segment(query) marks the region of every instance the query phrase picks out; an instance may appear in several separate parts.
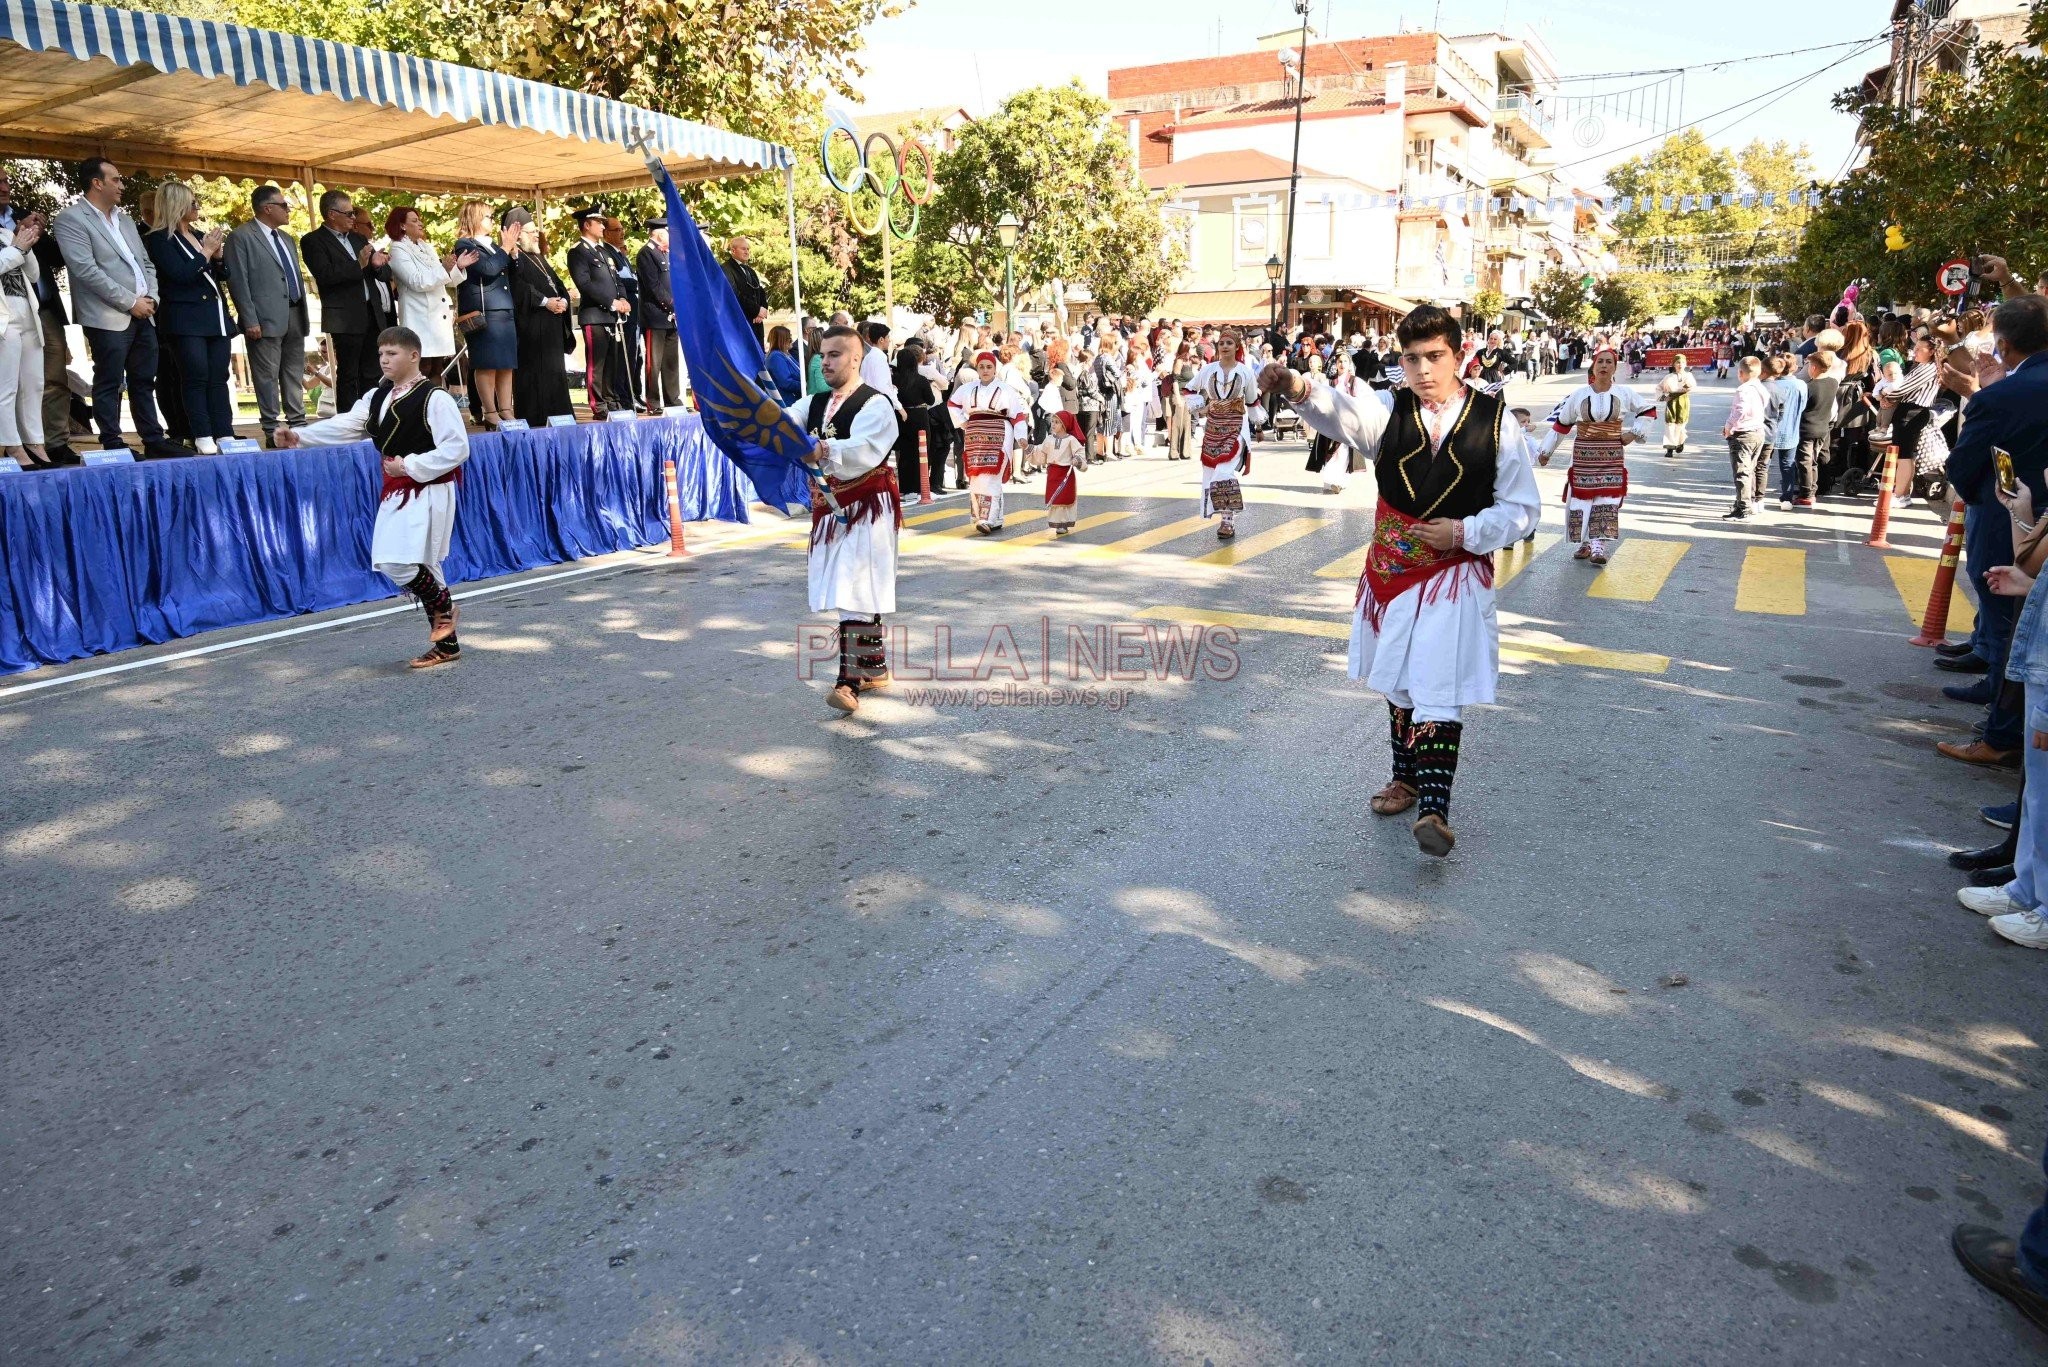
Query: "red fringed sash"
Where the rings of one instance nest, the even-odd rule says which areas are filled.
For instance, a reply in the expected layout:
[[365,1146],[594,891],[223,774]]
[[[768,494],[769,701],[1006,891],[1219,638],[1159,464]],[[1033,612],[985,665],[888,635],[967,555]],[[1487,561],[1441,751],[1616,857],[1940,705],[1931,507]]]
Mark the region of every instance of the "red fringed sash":
[[457,466],[454,470],[431,481],[421,482],[404,475],[383,474],[379,502],[395,493],[402,495],[398,507],[404,507],[421,490],[432,485],[461,482],[462,466]]
[[811,543],[813,547],[839,539],[850,526],[890,517],[898,530],[903,524],[900,489],[893,465],[886,462],[853,481],[827,480],[848,520],[843,526],[819,490],[813,489],[811,505]]
[[1368,623],[1377,635],[1388,604],[1411,587],[1422,586],[1422,601],[1455,600],[1465,576],[1448,572],[1465,563],[1475,564],[1479,584],[1490,588],[1493,582],[1492,556],[1481,556],[1460,548],[1441,552],[1429,546],[1415,530],[1422,521],[1398,511],[1382,500],[1377,507],[1374,534],[1354,602],[1363,602]]

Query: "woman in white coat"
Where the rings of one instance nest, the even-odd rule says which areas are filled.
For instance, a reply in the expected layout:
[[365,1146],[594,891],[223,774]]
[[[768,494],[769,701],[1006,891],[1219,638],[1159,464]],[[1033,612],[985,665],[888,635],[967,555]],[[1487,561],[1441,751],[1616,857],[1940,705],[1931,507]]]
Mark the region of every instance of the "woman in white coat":
[[43,231],[39,215],[25,215],[12,232],[0,227],[0,455],[13,457],[26,469],[48,468],[42,423],[43,375],[43,339],[35,291],[39,272],[32,248]]
[[399,325],[413,330],[422,340],[422,371],[435,378],[455,353],[454,312],[450,290],[465,280],[467,268],[479,260],[474,250],[442,255],[427,241],[423,219],[414,207],[405,206],[392,210],[384,226],[391,241],[389,263],[396,300]]

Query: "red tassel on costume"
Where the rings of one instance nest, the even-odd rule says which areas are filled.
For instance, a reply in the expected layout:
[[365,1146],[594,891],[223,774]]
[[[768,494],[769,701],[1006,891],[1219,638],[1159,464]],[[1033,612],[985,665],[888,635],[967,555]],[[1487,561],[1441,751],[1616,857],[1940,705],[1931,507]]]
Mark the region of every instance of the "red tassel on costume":
[[884,463],[858,479],[844,483],[831,482],[832,491],[846,517],[843,524],[819,491],[813,490],[811,540],[813,547],[839,539],[853,525],[890,518],[899,531],[903,524],[900,488],[893,465]]
[[[1467,577],[1475,577],[1483,588],[1493,585],[1493,563],[1490,555],[1478,555],[1461,548],[1442,552],[1426,544],[1414,530],[1423,521],[1399,512],[1382,500],[1378,505],[1374,535],[1354,600],[1363,606],[1366,621],[1377,635],[1389,603],[1411,588],[1420,587],[1422,604],[1456,600]],[[1473,576],[1453,572],[1466,563],[1476,567]]]

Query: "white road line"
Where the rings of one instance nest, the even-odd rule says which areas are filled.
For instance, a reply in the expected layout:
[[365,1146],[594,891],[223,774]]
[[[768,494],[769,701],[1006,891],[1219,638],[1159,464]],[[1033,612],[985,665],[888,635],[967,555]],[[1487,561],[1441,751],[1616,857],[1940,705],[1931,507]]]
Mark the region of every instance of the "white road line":
[[[239,648],[418,610],[415,605],[408,603],[321,622],[308,624],[139,660],[106,666],[0,689],[0,701],[53,687],[214,654]],[[458,592],[454,596],[460,601],[608,571],[635,568],[630,562],[621,564],[601,564]]]

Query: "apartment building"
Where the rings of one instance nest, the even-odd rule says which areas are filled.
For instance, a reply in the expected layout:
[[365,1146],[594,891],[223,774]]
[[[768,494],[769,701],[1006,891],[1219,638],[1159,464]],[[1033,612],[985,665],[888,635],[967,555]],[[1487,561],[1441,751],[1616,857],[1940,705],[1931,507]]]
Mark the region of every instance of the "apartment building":
[[[1483,289],[1518,299],[1551,261],[1577,265],[1598,253],[1577,213],[1544,207],[1575,188],[1557,172],[1545,102],[1556,84],[1556,65],[1537,39],[1497,33],[1411,33],[1307,44],[1294,230],[1289,315],[1312,326],[1364,327],[1425,301],[1464,307]],[[1165,312],[1185,318],[1264,322],[1268,263],[1286,253],[1285,220],[1296,117],[1292,35],[1276,35],[1251,52],[1110,70],[1107,95],[1149,187],[1162,196],[1168,221],[1189,243],[1188,266]],[[1399,207],[1365,207],[1358,200],[1405,196]]]

